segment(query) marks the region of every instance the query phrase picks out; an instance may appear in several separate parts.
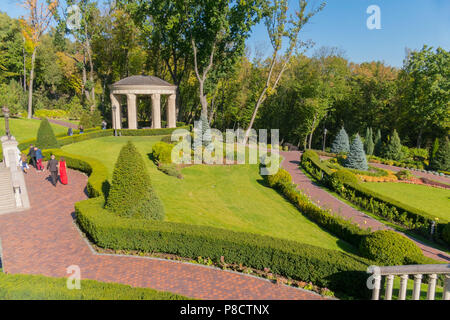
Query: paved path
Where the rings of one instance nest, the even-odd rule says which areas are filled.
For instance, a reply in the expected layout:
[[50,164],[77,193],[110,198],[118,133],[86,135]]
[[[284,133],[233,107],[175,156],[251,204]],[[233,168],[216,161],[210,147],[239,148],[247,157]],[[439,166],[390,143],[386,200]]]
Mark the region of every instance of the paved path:
[[[282,167],[290,173],[293,179],[293,182],[298,185],[298,189],[305,193],[316,203],[323,208],[329,209],[347,219],[350,219],[361,227],[366,228],[370,227],[372,231],[378,230],[391,229],[384,224],[373,218],[357,210],[336,198],[312,181],[299,169],[301,152],[295,151],[291,151],[289,152],[279,152],[283,157]],[[422,243],[412,239],[422,250],[425,255],[434,259],[449,262],[450,260],[450,256],[446,253],[437,249],[428,246]]]
[[3,267],[5,272],[13,274],[38,274],[54,277],[66,277],[66,267],[73,265],[80,265],[82,278],[108,282],[114,282],[172,292],[200,299],[322,299],[319,295],[306,291],[287,286],[274,284],[268,281],[249,276],[196,265],[165,260],[144,258],[94,254],[80,234],[73,222],[73,203],[86,199],[85,188],[87,177],[76,171],[68,170],[70,184],[66,186],[59,185],[55,188],[46,179],[48,173],[37,173],[33,168],[26,177],[32,210],[0,216],[0,237],[3,249]]

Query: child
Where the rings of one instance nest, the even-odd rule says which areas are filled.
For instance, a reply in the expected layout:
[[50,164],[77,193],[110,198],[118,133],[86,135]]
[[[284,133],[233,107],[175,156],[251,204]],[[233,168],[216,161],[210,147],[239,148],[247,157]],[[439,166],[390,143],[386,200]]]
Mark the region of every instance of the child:
[[28,163],[28,157],[23,152],[21,155],[21,163],[20,165],[24,173],[28,173],[27,172],[29,168],[27,161]]
[[67,185],[68,183],[68,179],[67,175],[66,166],[65,158],[61,156],[59,164],[60,181],[63,185]]

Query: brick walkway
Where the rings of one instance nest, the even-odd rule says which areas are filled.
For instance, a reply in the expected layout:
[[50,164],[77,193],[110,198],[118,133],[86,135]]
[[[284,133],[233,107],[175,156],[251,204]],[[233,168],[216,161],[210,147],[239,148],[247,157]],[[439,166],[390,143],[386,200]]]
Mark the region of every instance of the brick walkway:
[[[299,168],[301,152],[291,151],[289,152],[280,152],[284,159],[281,166],[291,174],[294,183],[298,185],[298,189],[304,192],[316,203],[323,208],[329,209],[347,219],[351,219],[361,227],[366,228],[370,227],[372,231],[387,229],[392,229],[377,220],[357,210],[336,198],[308,178]],[[425,255],[434,259],[447,262],[450,262],[450,256],[446,253],[437,249],[428,246],[416,240],[412,239],[422,250]]]
[[[48,121],[51,123],[55,124],[69,128],[76,129],[78,129],[78,125],[75,124],[67,121],[62,120],[52,119],[48,118]],[[33,117],[33,119],[41,120],[40,119],[40,118]]]
[[189,264],[164,260],[143,258],[94,254],[80,234],[73,222],[73,203],[87,198],[84,191],[87,177],[79,172],[68,170],[69,185],[53,187],[46,179],[48,173],[37,173],[33,168],[26,177],[32,210],[0,216],[0,237],[3,249],[3,267],[5,272],[12,274],[38,274],[54,277],[66,277],[66,267],[73,265],[80,266],[82,279],[92,279],[100,281],[121,283],[139,287],[148,287],[180,294],[201,299],[321,299],[322,297],[310,292],[282,285],[273,284],[265,280],[245,275]]
[[[448,184],[450,184],[450,178],[443,176],[434,175],[429,173],[420,172],[420,171],[409,170],[413,175],[426,178],[440,182]],[[371,166],[380,167],[378,168],[390,170],[396,172],[403,170],[407,170],[404,168],[392,166],[382,164],[374,163],[370,163]]]

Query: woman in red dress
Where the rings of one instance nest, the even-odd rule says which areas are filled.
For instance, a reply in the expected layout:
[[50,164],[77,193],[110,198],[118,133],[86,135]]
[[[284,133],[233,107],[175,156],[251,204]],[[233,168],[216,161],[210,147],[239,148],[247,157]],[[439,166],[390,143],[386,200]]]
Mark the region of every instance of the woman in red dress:
[[63,185],[67,185],[68,184],[68,180],[66,168],[66,163],[64,157],[61,157],[60,159],[59,166],[60,180]]

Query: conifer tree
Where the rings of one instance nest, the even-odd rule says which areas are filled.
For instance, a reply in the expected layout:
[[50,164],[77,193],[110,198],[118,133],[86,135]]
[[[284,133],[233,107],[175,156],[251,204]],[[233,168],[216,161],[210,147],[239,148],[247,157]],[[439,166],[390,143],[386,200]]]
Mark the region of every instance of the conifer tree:
[[450,143],[448,138],[446,138],[445,141],[440,143],[439,148],[433,158],[430,164],[430,167],[435,170],[446,171],[450,171]]
[[331,152],[334,153],[345,153],[349,152],[349,138],[347,133],[344,128],[345,127],[342,127],[332,144],[331,148]]
[[373,155],[374,149],[374,145],[372,133],[372,129],[370,128],[369,127],[366,134],[365,145],[364,143],[366,154],[369,155]]
[[38,131],[37,135],[36,146],[40,148],[41,149],[50,149],[59,148],[59,145],[52,128],[47,118],[43,118],[41,122]]
[[378,129],[374,141],[374,150],[373,154],[377,156],[381,156],[382,142],[381,137],[381,133],[380,129]]
[[348,155],[344,163],[344,166],[350,168],[361,170],[368,170],[368,165],[366,155],[364,151],[364,149],[363,144],[359,135],[360,134],[356,134],[356,135],[352,141]]
[[430,166],[439,148],[439,140],[440,139],[436,138],[430,150],[429,151],[429,160]]
[[384,158],[397,161],[401,160],[402,156],[402,147],[400,139],[396,130],[394,129],[392,136],[388,142],[385,148],[384,153]]
[[162,203],[152,188],[150,178],[142,156],[131,142],[128,142],[121,150],[114,169],[112,183],[106,203],[106,209],[120,216],[132,218],[145,219],[163,220],[164,216],[164,208]]

